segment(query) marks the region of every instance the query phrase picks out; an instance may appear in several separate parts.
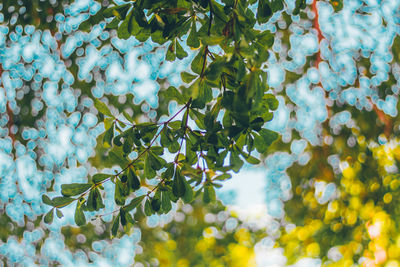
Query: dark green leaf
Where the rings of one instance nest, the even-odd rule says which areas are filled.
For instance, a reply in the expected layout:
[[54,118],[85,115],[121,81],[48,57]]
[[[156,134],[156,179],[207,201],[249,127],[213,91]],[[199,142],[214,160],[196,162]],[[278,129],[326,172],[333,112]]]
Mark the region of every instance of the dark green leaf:
[[278,138],[278,134],[275,132],[265,129],[261,129],[261,132],[260,130],[259,135],[255,135],[255,139],[254,141],[256,148],[259,153],[265,153],[270,145],[272,144],[272,142]]
[[62,210],[56,209],[56,214],[58,218],[62,218],[64,216],[62,212],[60,211]]
[[57,207],[60,208],[65,206],[73,202],[75,199],[68,197],[56,197],[52,199],[52,203],[53,203],[52,205]]
[[200,45],[200,43],[197,32],[196,31],[196,24],[195,20],[193,20],[191,28],[189,35],[187,39],[187,45],[193,48],[198,48]]
[[234,172],[238,172],[241,168],[243,166],[243,162],[240,158],[238,153],[235,151],[231,151],[230,158],[230,163],[231,167]]
[[187,52],[185,51],[179,43],[177,39],[176,42],[176,56],[178,59],[182,59],[188,56]]
[[62,195],[67,197],[69,196],[73,196],[78,195],[83,193],[92,187],[92,184],[86,183],[83,184],[79,183],[73,183],[71,184],[64,184],[61,186],[62,190],[62,192],[61,190]]
[[213,187],[214,186],[209,185],[205,185],[207,186],[204,186],[203,198],[203,202],[207,204],[212,202],[215,201],[216,197],[215,195],[215,191]]
[[116,204],[120,206],[126,205],[125,204],[126,196],[125,189],[126,185],[124,185],[121,181],[117,180],[115,184],[115,192],[114,199]]
[[223,174],[222,174],[214,178],[213,180],[218,180],[223,181],[231,178],[232,176],[231,174],[225,173]]
[[97,174],[93,175],[92,180],[94,184],[95,182],[95,184],[99,183],[112,176],[113,175],[107,174]]
[[142,196],[138,197],[137,197],[131,200],[129,204],[124,207],[127,212],[128,212],[134,209],[142,202],[145,197],[145,195]]
[[103,145],[106,147],[111,147],[112,145],[112,139],[114,136],[114,127],[110,127],[105,133],[103,139]]
[[168,191],[164,191],[163,193],[162,191],[161,198],[161,202],[162,208],[164,212],[164,213],[168,213],[172,208],[171,201],[167,192]]
[[183,202],[186,203],[186,204],[191,202],[192,201],[193,201],[194,196],[192,187],[190,185],[186,180],[185,178],[184,182],[185,180],[185,192],[182,198]]
[[201,48],[198,53],[194,58],[191,64],[191,69],[194,73],[201,74],[202,68],[203,68],[204,60],[204,48]]
[[166,56],[166,60],[169,61],[174,61],[176,57],[175,52],[175,47],[174,42],[171,42],[171,43],[168,48],[167,51]]
[[185,193],[185,182],[184,180],[185,178],[177,168],[173,181],[172,188],[172,190],[173,194],[177,197],[182,197]]
[[42,195],[42,199],[43,203],[51,206],[54,206],[52,200],[46,195]]
[[44,217],[44,222],[48,224],[51,224],[53,222],[54,214],[54,208],[50,210]]
[[130,169],[129,168],[128,175],[128,184],[129,188],[130,188],[135,191],[136,189],[137,191],[140,187],[140,181],[136,174],[134,170]]
[[118,212],[118,215],[114,218],[111,230],[111,238],[115,237],[116,236],[118,231],[120,218],[120,214]]
[[83,211],[81,207],[81,205],[77,204],[77,206],[75,212],[74,218],[75,222],[78,226],[81,226],[86,224],[86,219]]
[[124,20],[119,26],[117,31],[118,37],[118,38],[123,39],[128,39],[131,35],[129,29],[131,29],[130,23],[131,24],[132,11],[130,11],[126,18]]
[[190,83],[198,76],[189,73],[187,72],[182,72],[181,75],[182,81],[189,84]]
[[113,117],[112,113],[111,112],[105,103],[103,103],[103,102],[96,98],[94,101],[94,105],[98,111],[107,116],[112,117]]
[[270,6],[269,6],[267,1],[261,0],[262,1],[258,1],[257,16],[257,20],[260,24],[268,22],[269,19],[272,15],[272,11]]
[[150,201],[147,199],[145,202],[144,208],[144,212],[146,216],[150,216],[154,213],[153,212]]
[[249,157],[245,157],[246,161],[251,164],[256,165],[260,163],[260,160],[252,156],[247,156]]
[[151,201],[151,207],[153,211],[158,212],[160,210],[161,204],[160,200],[157,198],[153,198]]

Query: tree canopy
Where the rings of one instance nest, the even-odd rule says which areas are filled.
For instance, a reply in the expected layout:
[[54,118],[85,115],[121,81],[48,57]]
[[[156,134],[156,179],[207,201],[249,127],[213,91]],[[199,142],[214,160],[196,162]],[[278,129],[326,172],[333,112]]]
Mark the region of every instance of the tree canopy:
[[[3,1],[0,11],[0,124],[0,197],[2,206],[1,245],[0,254],[5,264],[71,264],[78,262],[99,262],[99,255],[118,265],[130,265],[135,262],[151,266],[203,266],[205,261],[213,266],[250,266],[258,261],[255,251],[261,247],[281,249],[286,257],[282,264],[292,264],[303,258],[320,259],[315,264],[349,266],[353,264],[398,266],[400,258],[397,203],[399,185],[398,166],[400,158],[398,104],[400,71],[399,3],[392,1],[377,3],[371,1],[193,0],[159,1],[35,1]],[[266,201],[269,225],[255,226],[223,206],[217,198],[219,188],[236,173],[250,165],[262,166],[267,180]],[[68,246],[69,250],[57,255],[51,248]]]

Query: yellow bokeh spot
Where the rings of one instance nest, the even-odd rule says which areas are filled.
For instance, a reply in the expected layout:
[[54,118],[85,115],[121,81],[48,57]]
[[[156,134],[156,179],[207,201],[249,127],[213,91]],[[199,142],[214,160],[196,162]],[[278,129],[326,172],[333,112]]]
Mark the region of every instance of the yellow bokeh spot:
[[177,266],[182,267],[188,267],[190,266],[190,262],[186,259],[182,258],[184,259],[179,259],[177,263]]
[[357,213],[358,212],[354,211],[347,210],[346,215],[346,220],[348,225],[352,225],[356,223],[357,221]]
[[388,176],[384,178],[383,181],[383,185],[388,186],[392,180],[391,176]]
[[388,261],[385,266],[386,267],[398,267],[400,266],[398,261],[392,260],[390,261]]
[[360,153],[357,158],[359,162],[364,163],[366,158],[366,154],[364,153]]
[[360,198],[356,197],[352,197],[350,200],[350,208],[355,209],[353,210],[357,210],[361,208],[361,202]]
[[355,177],[355,173],[353,168],[349,167],[345,168],[342,172],[342,173],[345,178],[352,179]]
[[388,250],[388,254],[389,258],[399,258],[400,256],[400,249],[399,247],[395,245],[391,245]]
[[207,250],[207,245],[205,241],[205,240],[202,239],[198,241],[196,245],[196,250],[197,250],[201,252],[203,252]]
[[362,188],[360,184],[358,183],[353,183],[350,188],[350,194],[353,195],[359,195],[361,192]]
[[309,231],[306,231],[308,230],[304,227],[302,228],[300,228],[297,233],[297,236],[299,240],[304,241],[309,237]]
[[343,226],[341,223],[336,223],[332,225],[331,226],[332,231],[337,232],[341,230]]
[[320,252],[320,248],[318,243],[314,242],[310,244],[309,244],[306,249],[307,255],[311,257],[315,257],[319,256]]
[[383,198],[384,203],[388,204],[389,203],[392,201],[392,194],[390,193],[386,193]]
[[357,140],[360,145],[364,145],[366,140],[365,136],[359,136],[357,139]]
[[373,183],[370,187],[370,191],[373,192],[374,192],[380,188],[380,185],[379,184],[375,182],[376,183]]
[[176,246],[176,242],[175,241],[170,239],[170,241],[169,239],[166,243],[166,247],[170,250],[175,250],[177,245]]
[[400,184],[399,180],[392,180],[390,184],[391,191],[392,189],[393,191],[399,188]]

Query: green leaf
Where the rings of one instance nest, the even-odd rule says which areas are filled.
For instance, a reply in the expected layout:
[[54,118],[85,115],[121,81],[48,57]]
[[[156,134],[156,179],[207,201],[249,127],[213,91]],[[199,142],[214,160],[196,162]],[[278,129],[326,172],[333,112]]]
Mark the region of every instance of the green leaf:
[[127,224],[126,216],[126,212],[125,212],[124,208],[121,208],[119,213],[120,217],[121,225],[124,226]]
[[230,158],[230,164],[233,171],[237,173],[241,168],[243,166],[243,162],[240,158],[238,153],[235,151],[231,151]]
[[177,168],[173,181],[172,188],[172,190],[173,194],[177,197],[182,197],[185,193],[185,182],[184,180],[185,178]]
[[77,204],[77,206],[75,212],[74,218],[75,222],[78,226],[81,226],[86,224],[86,219],[83,211],[81,207],[81,205]]
[[62,212],[60,211],[62,210],[56,209],[56,214],[58,218],[62,218],[64,216]]
[[217,180],[222,181],[229,179],[233,176],[232,175],[227,173],[223,173],[225,174],[222,174],[214,178],[213,179],[213,180]]
[[283,9],[284,8],[283,3],[283,1],[281,0],[271,0],[270,3],[271,3],[270,5],[273,13],[277,12],[278,11]]
[[128,39],[131,35],[129,29],[131,29],[130,23],[131,24],[132,11],[130,11],[126,18],[123,21],[119,26],[117,31],[118,37],[118,38],[123,39]]
[[74,183],[70,184],[64,184],[61,186],[62,190],[61,191],[62,195],[67,197],[69,196],[73,196],[78,195],[83,193],[92,187],[92,184],[87,183],[83,184],[79,183]]
[[216,197],[215,191],[213,186],[209,185],[205,185],[207,186],[204,186],[203,198],[203,202],[207,204],[212,202],[215,201]]
[[272,11],[270,6],[269,6],[267,1],[261,0],[262,1],[258,1],[257,16],[257,22],[260,24],[268,22],[269,19],[272,15]]
[[121,181],[117,180],[115,184],[115,192],[114,199],[116,204],[120,206],[126,205],[125,204],[126,196],[125,191],[125,187],[126,187]]
[[114,29],[118,28],[119,22],[120,24],[120,18],[119,20],[116,16],[111,22],[107,24],[106,29]]
[[144,176],[149,179],[150,179],[156,176],[156,171],[153,169],[152,164],[152,159],[150,155],[149,157],[149,153],[150,152],[146,153],[144,165]]
[[111,128],[114,124],[114,118],[110,117],[108,118],[104,118],[104,126],[106,131]]
[[110,127],[105,133],[103,137],[103,145],[107,148],[108,148],[112,146],[112,139],[114,136],[114,127]]
[[[191,105],[192,108],[200,108],[200,109],[204,108],[206,104],[210,102],[212,99],[212,90],[204,81],[200,81],[198,87],[198,93],[196,98],[193,94],[193,96],[194,99]],[[192,93],[194,94],[195,92]]]
[[257,117],[257,118],[250,122],[250,128],[255,129],[253,130],[258,131],[262,129],[260,128],[264,125],[264,121],[263,118],[259,117]]
[[261,132],[260,130],[259,135],[255,135],[255,138],[254,143],[258,152],[261,153],[265,153],[270,145],[271,145],[273,141],[274,141],[278,138],[278,134],[275,132],[265,129],[261,129]]
[[132,150],[133,142],[132,144],[132,139],[127,137],[127,139],[126,137],[123,145],[123,151],[125,154],[129,154]]
[[182,198],[183,202],[186,204],[187,204],[193,201],[194,197],[193,190],[189,183],[188,183],[185,178],[184,182],[185,180],[185,192]]
[[190,83],[197,77],[199,76],[195,75],[194,75],[187,72],[182,72],[181,75],[182,81],[189,84]]
[[223,67],[225,63],[223,60],[223,58],[219,58],[219,59],[214,60],[208,67],[206,72],[205,73],[206,78],[209,80],[214,81],[220,78],[220,76],[222,72]]
[[171,42],[171,43],[168,48],[167,51],[166,56],[166,60],[169,61],[174,61],[176,57],[175,52],[175,47],[174,42]]
[[114,219],[111,230],[111,238],[115,237],[117,234],[117,232],[119,227],[120,215],[118,212],[118,214]]
[[159,199],[157,198],[153,198],[151,201],[151,207],[153,211],[157,212],[159,211],[161,207],[161,203]]
[[140,186],[140,181],[136,174],[134,170],[130,169],[129,168],[128,175],[128,187],[135,191],[139,189],[141,185]]
[[182,59],[188,56],[187,52],[185,51],[179,43],[177,39],[176,42],[176,56],[178,59]]
[[276,110],[278,108],[279,104],[279,102],[274,95],[268,94],[267,93],[264,97],[266,100],[268,104],[269,108],[269,109],[274,110]]
[[228,18],[224,11],[223,6],[214,1],[211,1],[210,0],[210,5],[212,3],[212,8],[214,12],[215,16],[221,20],[226,23],[228,22]]
[[130,123],[134,123],[134,120],[131,115],[129,115],[126,111],[122,111],[122,112],[124,116]]
[[51,206],[54,206],[52,200],[46,195],[42,195],[42,199],[43,203]]
[[221,42],[225,40],[225,36],[217,35],[210,35],[212,36],[204,35],[206,36],[202,36],[201,39],[202,44],[205,45],[211,46],[220,44]]
[[147,199],[145,202],[144,208],[144,212],[146,216],[150,216],[154,213],[153,212],[150,201]]
[[258,44],[265,49],[271,48],[274,42],[274,36],[271,32],[267,31],[265,31],[258,35],[257,36],[257,44]]
[[190,32],[187,39],[187,45],[193,48],[198,48],[200,45],[200,43],[197,32],[196,31],[196,22],[197,21],[193,20]]
[[148,153],[148,158],[150,162],[151,167],[155,170],[159,170],[165,166],[166,162],[164,159],[156,155],[150,151]]
[[66,197],[56,197],[51,200],[53,204],[52,205],[59,208],[63,207],[71,203],[75,200],[74,198]]
[[96,201],[96,209],[97,207],[96,211],[97,210],[104,208],[105,206],[103,202],[101,194],[99,190],[98,189],[98,188],[95,189],[96,199],[95,197]]
[[105,207],[102,201],[102,198],[100,192],[98,188],[95,188],[90,191],[86,204],[86,206],[88,211],[97,211],[100,209]]
[[107,174],[96,174],[94,175],[93,175],[92,179],[93,183],[98,184],[96,183],[100,183],[108,178],[112,176],[113,175]]
[[260,163],[260,160],[252,156],[247,156],[249,157],[245,157],[246,161],[251,164],[256,165]]
[[204,61],[204,48],[201,48],[198,53],[194,58],[191,64],[191,69],[194,73],[201,74],[202,69]]
[[101,101],[100,100],[96,98],[94,101],[94,105],[97,110],[103,114],[110,117],[114,117],[109,109],[106,104]]
[[129,34],[135,36],[139,33],[141,29],[139,25],[134,16],[133,15],[130,19],[130,21],[128,25],[128,30]]
[[51,224],[53,222],[54,214],[54,208],[52,208],[44,217],[44,222],[48,224]]
[[129,204],[124,207],[125,210],[129,212],[130,211],[134,209],[142,202],[145,197],[145,195],[139,197],[137,197],[131,200]]
[[172,208],[171,201],[167,192],[168,191],[163,191],[161,195],[161,202],[162,210],[165,212],[163,213],[168,213]]

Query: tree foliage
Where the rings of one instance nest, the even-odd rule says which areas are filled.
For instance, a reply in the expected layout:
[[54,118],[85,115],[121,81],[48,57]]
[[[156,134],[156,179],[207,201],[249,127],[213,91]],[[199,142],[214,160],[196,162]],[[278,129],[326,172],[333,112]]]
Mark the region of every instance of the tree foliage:
[[[283,2],[261,3],[254,14],[251,7],[257,2],[241,1],[228,1],[220,3],[213,1],[138,1],[131,3],[107,7],[102,14],[111,20],[107,27],[117,29],[118,37],[126,39],[132,36],[142,42],[151,37],[152,41],[161,45],[169,41],[165,59],[171,61],[189,56],[180,43],[196,51],[191,64],[192,73],[184,72],[180,74],[185,84],[178,88],[171,86],[164,91],[165,101],[173,100],[184,106],[164,122],[138,122],[127,113],[117,108],[112,112],[104,102],[96,99],[94,104],[99,113],[99,118],[104,121],[105,131],[102,144],[106,149],[108,165],[121,167],[115,174],[97,174],[92,177],[91,183],[63,185],[62,196],[46,203],[54,207],[48,214],[46,222],[51,222],[53,211],[77,201],[75,216],[76,224],[81,225],[85,223],[84,211],[98,211],[104,207],[102,197],[103,183],[110,181],[115,184],[115,203],[120,207],[116,212],[111,235],[115,236],[119,225],[129,228],[135,223],[130,212],[137,207],[143,208],[147,215],[167,213],[172,209],[171,203],[181,199],[188,204],[200,193],[205,204],[215,201],[215,189],[221,186],[221,182],[231,177],[230,171],[238,172],[246,161],[251,164],[259,164],[260,160],[252,155],[253,150],[263,155],[278,135],[262,126],[273,118],[272,112],[279,106],[274,94],[268,93],[267,76],[264,64],[268,57],[268,50],[274,42],[274,36],[269,30],[255,30],[255,23],[266,23],[273,13],[283,9]],[[159,181],[145,195],[134,193],[154,177]],[[166,161],[166,154],[173,160]],[[303,6],[299,1],[297,9]]]
[[[46,65],[27,53],[20,59],[1,58],[0,73],[5,104],[1,106],[1,121],[12,147],[1,148],[17,160],[25,152],[38,161],[37,167],[45,177],[83,163],[90,171],[87,179],[77,179],[59,186],[52,177],[41,186],[50,192],[40,200],[49,207],[42,217],[22,218],[38,228],[42,219],[48,225],[64,218],[70,205],[74,207],[73,218],[78,228],[68,226],[63,229],[67,244],[88,250],[96,238],[121,237],[141,228],[144,253],[135,257],[144,263],[157,259],[160,263],[193,266],[206,257],[211,264],[235,266],[235,254],[243,251],[248,264],[254,255],[251,248],[268,233],[283,250],[290,264],[303,257],[320,258],[326,266],[349,266],[353,264],[394,264],[400,257],[398,242],[398,209],[399,125],[397,97],[399,80],[398,71],[400,39],[390,28],[399,23],[386,17],[382,25],[388,32],[389,45],[382,54],[367,41],[359,48],[337,42],[340,22],[335,17],[344,5],[339,1],[315,1],[310,5],[305,1],[294,1],[291,5],[283,1],[212,1],[149,1],[140,0],[121,4],[94,1],[86,16],[72,28],[66,22],[73,9],[80,9],[69,1],[2,1],[2,12],[7,28],[2,26],[1,31],[7,39],[0,45],[26,43],[25,32],[43,43],[39,50],[52,54],[46,61],[56,60],[69,71],[62,81],[57,72],[41,71]],[[162,54],[162,64],[190,62],[189,68],[180,72],[181,84],[177,85],[161,75],[156,80],[159,86],[158,105],[141,105],[132,94],[120,95],[108,92],[98,94],[95,90],[109,70],[101,63],[89,74],[84,75],[81,54],[95,47],[106,56],[110,43],[118,48],[109,57],[116,61],[120,60],[125,51],[106,36],[117,36],[120,40],[135,41],[135,46],[143,47],[150,43],[149,54]],[[222,208],[216,198],[216,190],[235,173],[241,170],[245,164],[263,164],[268,170],[269,186],[267,196],[269,203],[284,203],[285,213],[274,214],[281,227],[272,233],[241,225],[229,232],[222,221],[203,222],[206,213],[222,213]],[[75,109],[84,114],[95,114],[103,127],[89,165],[83,160],[74,164],[72,159],[63,159],[53,164],[45,156],[49,149],[42,141],[48,138],[42,130],[45,124],[49,132],[60,125],[48,123],[60,113],[73,122]],[[154,215],[170,214],[178,206],[178,214],[185,205],[194,208],[195,212],[186,216],[184,221],[173,221],[161,229],[148,228],[146,221]],[[268,88],[269,68],[274,60],[287,65],[281,88]],[[1,238],[4,243],[11,234],[21,236],[24,228],[16,224],[14,214],[6,208],[7,212],[1,219],[4,229]],[[317,36],[317,47],[300,56],[295,53],[295,46],[307,46],[307,39],[302,43],[295,39],[304,33]],[[287,110],[287,127],[279,130],[265,127],[283,105]],[[60,93],[70,100],[60,104],[47,101],[41,108],[38,99],[47,97],[53,86],[60,86]],[[371,3],[358,3],[347,7],[354,16],[368,16],[377,10]],[[332,16],[332,27],[319,28],[316,3],[328,6],[323,14]],[[24,134],[24,128],[38,128],[37,144]],[[80,246],[76,242],[79,233],[87,233],[88,241]],[[75,40],[80,48],[71,53],[67,48]],[[73,124],[89,131],[80,117]],[[307,117],[314,117],[315,128],[309,130]],[[98,37],[93,33],[98,25],[106,35]],[[70,35],[75,29],[85,33],[85,38]],[[42,30],[40,37],[35,36],[29,25]],[[3,164],[0,174],[6,177],[8,165]],[[159,249],[157,255],[147,249],[153,245]],[[104,213],[107,206],[116,207],[111,213]],[[398,19],[398,11],[393,7],[393,17]],[[279,43],[284,43],[279,51],[275,46]],[[279,16],[274,22],[275,31],[269,23]],[[188,247],[196,253],[188,255]],[[12,54],[8,46],[5,55]],[[313,95],[313,99],[305,97],[308,93]],[[382,12],[390,12],[387,5]],[[318,78],[311,76],[316,70]]]

